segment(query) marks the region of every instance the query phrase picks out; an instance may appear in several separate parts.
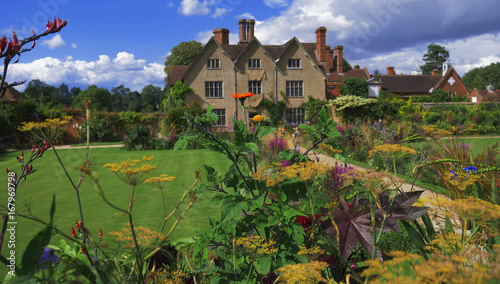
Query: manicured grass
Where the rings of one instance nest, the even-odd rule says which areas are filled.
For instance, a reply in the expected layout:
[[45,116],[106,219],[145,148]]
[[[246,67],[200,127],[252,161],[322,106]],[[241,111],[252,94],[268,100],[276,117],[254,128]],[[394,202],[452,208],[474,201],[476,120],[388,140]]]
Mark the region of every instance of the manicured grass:
[[[123,141],[118,141],[116,142],[92,142],[91,141],[90,146],[94,146],[111,145],[122,145],[123,143]],[[77,144],[72,144],[71,147],[87,146],[87,143],[79,143]]]
[[[470,145],[472,150],[472,153],[476,155],[480,154],[486,150],[491,147],[496,143],[500,143],[500,137],[496,136],[466,136],[468,137],[459,136],[454,138],[461,139],[461,143],[466,143]],[[419,145],[424,145],[433,142],[424,141],[422,142],[417,142],[409,144],[410,148],[412,144],[418,145],[420,148],[421,146]],[[442,138],[445,139],[449,139],[447,138]]]
[[[145,155],[154,155],[154,159],[149,163],[157,165],[157,169],[147,174],[147,178],[164,174],[177,177],[164,190],[167,207],[167,215],[174,208],[185,190],[191,187],[195,179],[195,171],[201,170],[201,178],[199,184],[206,181],[202,165],[210,165],[220,171],[225,170],[230,163],[222,155],[208,150],[191,150],[177,151],[173,157],[172,151],[126,151],[115,148],[90,149],[90,159],[94,164],[100,182],[107,198],[118,207],[126,209],[129,202],[130,189],[111,172],[101,166],[106,163],[123,161],[128,158],[141,159]],[[18,187],[16,198],[16,212],[25,213],[29,207],[33,215],[48,221],[49,212],[52,196],[56,196],[55,224],[60,230],[69,234],[79,217],[76,195],[57,160],[53,151],[49,150],[43,157],[35,161],[33,166],[37,171]],[[117,215],[117,211],[105,203],[95,190],[89,179],[85,179],[80,189],[85,224],[93,235],[97,237],[100,228],[104,233],[104,240],[113,242],[114,238],[107,235],[112,231],[119,230],[128,221],[127,217]],[[133,213],[135,226],[143,226],[156,231],[160,230],[163,219],[163,209],[160,192],[151,184],[140,184],[136,189]],[[207,216],[219,214],[217,210],[211,210],[209,205],[210,193],[198,197],[194,205],[171,236],[171,240],[193,236],[195,231],[209,226]],[[19,261],[28,242],[43,226],[28,219],[17,217],[16,236],[17,257]],[[86,149],[57,150],[75,183],[80,173],[76,168],[84,159]],[[20,167],[16,158],[21,152],[13,152],[0,155],[0,169],[8,168],[12,171],[19,171]],[[5,207],[7,203],[7,179],[4,172],[4,183],[0,201],[0,206]],[[168,224],[164,232],[168,232],[170,226],[180,214],[176,214]],[[57,244],[61,237],[55,235],[50,243]],[[2,255],[6,255],[7,248],[4,240]],[[4,271],[0,269],[0,280]]]

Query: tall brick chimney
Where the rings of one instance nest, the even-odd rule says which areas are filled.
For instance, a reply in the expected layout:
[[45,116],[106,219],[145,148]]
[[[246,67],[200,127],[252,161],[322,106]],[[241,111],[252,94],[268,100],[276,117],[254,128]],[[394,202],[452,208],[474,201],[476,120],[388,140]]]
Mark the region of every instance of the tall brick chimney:
[[247,41],[251,41],[254,37],[254,31],[255,21],[253,19],[249,19],[247,22]]
[[247,36],[246,19],[240,19],[238,23],[239,25],[239,44],[246,43],[247,41]]
[[392,66],[388,66],[387,69],[387,75],[394,75],[394,68],[396,67]]
[[229,29],[219,28],[213,31],[214,37],[220,44],[225,45],[229,44]]
[[341,45],[334,47],[335,56],[337,57],[337,63],[336,61],[337,66],[337,70],[339,74],[343,74],[343,48],[345,48]]
[[324,27],[320,27],[315,30],[316,35],[316,49],[318,53],[319,61],[324,62],[328,61],[327,60],[326,43],[326,33],[327,29]]

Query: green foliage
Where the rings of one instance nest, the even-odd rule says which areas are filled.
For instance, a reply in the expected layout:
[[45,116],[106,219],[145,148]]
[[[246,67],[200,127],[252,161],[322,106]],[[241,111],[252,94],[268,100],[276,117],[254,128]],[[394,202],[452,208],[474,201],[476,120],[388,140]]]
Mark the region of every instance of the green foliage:
[[8,137],[13,138],[13,134],[14,135],[19,133],[17,129],[21,126],[22,122],[32,121],[36,120],[35,113],[36,115],[36,107],[35,103],[30,100],[21,100],[16,103],[9,102],[5,101],[0,101],[0,125],[3,125],[0,128],[0,138],[7,139]]
[[166,114],[167,131],[171,133],[176,133],[178,134],[187,129],[188,123],[185,117],[186,113],[190,115],[190,116],[194,116],[201,115],[203,112],[201,105],[195,102],[192,102],[187,106],[175,108],[170,109]]
[[191,65],[195,58],[196,58],[203,48],[203,44],[199,42],[195,41],[189,41],[187,42],[182,42],[177,45],[171,49],[171,53],[166,57],[165,66],[165,72],[167,73],[166,67],[170,66],[175,66],[182,65],[186,66]]
[[465,96],[449,96],[445,91],[441,89],[437,89],[428,96],[412,96],[412,101],[415,102],[465,102],[469,99]]
[[[121,140],[120,133],[121,133],[120,120],[118,115],[109,113],[93,111],[92,110],[90,118],[90,142],[112,142]],[[87,122],[85,119],[81,127],[79,135],[79,141],[86,141],[87,133]]]
[[[310,122],[310,124],[315,124],[318,122],[318,118],[323,107],[327,105],[329,103],[323,100],[315,99],[311,96],[308,96],[308,100],[307,102],[302,104],[301,107],[305,108],[306,110],[306,120]],[[330,109],[326,109],[328,114],[330,118],[331,117],[331,113]]]
[[344,85],[339,86],[339,91],[342,96],[355,96],[364,98],[368,98],[368,85],[366,81],[362,79],[352,77],[354,78],[348,78],[343,81]]
[[428,49],[427,53],[423,57],[423,59],[426,63],[420,67],[424,75],[430,75],[433,70],[437,69],[441,73],[443,63],[449,58],[449,51],[445,49],[445,47],[439,45],[433,44],[428,45]]
[[287,99],[284,93],[281,93],[282,99],[277,101],[277,104],[275,104],[273,93],[269,93],[268,96],[270,98],[263,98],[257,107],[258,110],[265,110],[265,111],[269,118],[270,125],[274,127],[280,126],[283,121],[283,117],[286,107],[286,103]]
[[336,106],[335,111],[340,114],[341,118],[344,122],[349,123],[353,122],[357,118],[362,116],[362,114],[367,113],[373,104],[377,104],[377,99],[369,98],[364,98],[357,96],[348,95],[346,96],[341,96],[333,100],[329,100],[329,106]]
[[73,107],[85,108],[84,98],[92,98],[91,105],[92,110],[110,110],[111,106],[111,94],[108,90],[103,88],[99,88],[95,85],[90,85],[87,89],[79,93],[73,100]]
[[487,86],[491,84],[494,89],[500,89],[500,62],[492,63],[488,66],[475,68],[469,71],[464,75],[462,79],[465,85],[471,90],[475,88],[479,90],[484,90]]

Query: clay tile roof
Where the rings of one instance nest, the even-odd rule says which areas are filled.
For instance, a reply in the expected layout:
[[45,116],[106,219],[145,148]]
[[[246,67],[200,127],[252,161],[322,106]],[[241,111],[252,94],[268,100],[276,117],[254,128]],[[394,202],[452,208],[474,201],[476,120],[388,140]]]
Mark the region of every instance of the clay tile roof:
[[373,77],[382,82],[382,90],[389,93],[429,93],[430,89],[434,87],[441,78],[441,76],[429,75],[376,75]]
[[273,59],[274,60],[278,59],[281,54],[282,54],[284,47],[284,45],[265,45],[263,46],[269,54]]
[[224,50],[233,61],[234,61],[238,58],[245,48],[247,46],[244,44],[240,45],[221,45]]
[[18,91],[14,88],[12,87],[7,88],[7,89],[3,98],[4,101],[11,101],[15,102],[21,100],[26,100],[27,98],[26,96]]
[[351,78],[358,78],[366,80],[368,80],[370,77],[366,70],[367,69],[358,69],[354,68],[346,72],[344,72],[344,79]]
[[495,90],[492,92],[491,92],[487,90],[476,90],[476,91],[478,94],[483,100],[484,101],[491,101],[489,102],[496,101],[500,101],[500,90]]
[[311,58],[315,64],[319,65],[319,64],[316,57],[316,43],[302,43],[302,45],[306,51],[311,57]]
[[183,77],[186,72],[189,68],[189,66],[169,66],[167,69],[167,85],[172,86],[178,81],[180,81]]

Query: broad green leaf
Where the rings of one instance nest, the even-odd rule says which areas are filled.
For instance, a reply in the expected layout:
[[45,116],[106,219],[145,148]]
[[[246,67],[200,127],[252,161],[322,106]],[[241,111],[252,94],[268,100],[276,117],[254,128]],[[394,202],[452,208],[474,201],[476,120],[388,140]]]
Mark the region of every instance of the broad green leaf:
[[271,266],[272,260],[270,256],[265,256],[267,257],[262,257],[257,259],[254,263],[255,268],[258,273],[262,275],[264,275],[268,274],[271,268]]
[[259,130],[257,134],[258,139],[260,140],[264,137],[273,133],[276,131],[276,128],[271,127],[267,126],[262,126]]

